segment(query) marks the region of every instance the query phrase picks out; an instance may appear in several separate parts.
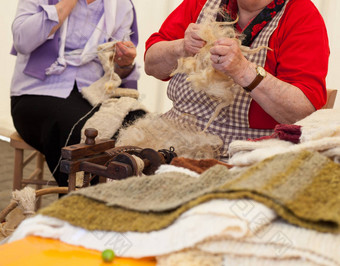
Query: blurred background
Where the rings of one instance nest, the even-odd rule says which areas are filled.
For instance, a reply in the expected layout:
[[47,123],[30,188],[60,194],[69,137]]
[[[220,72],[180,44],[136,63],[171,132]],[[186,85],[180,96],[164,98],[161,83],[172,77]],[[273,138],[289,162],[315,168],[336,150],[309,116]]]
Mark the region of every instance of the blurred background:
[[[144,71],[143,58],[145,47],[145,41],[152,33],[158,30],[166,16],[181,3],[181,0],[163,0],[159,1],[151,0],[133,0],[136,9],[139,31],[140,42],[139,43],[137,61],[140,65],[141,76],[139,83],[140,100],[150,111],[160,113],[167,111],[171,106],[171,102],[167,99],[166,92],[167,83],[146,75]],[[18,0],[6,1],[6,5],[0,10],[0,72],[0,135],[3,140],[7,140],[8,137],[14,130],[10,114],[10,100],[9,92],[12,73],[15,61],[15,57],[9,54],[12,43],[11,26],[15,13]],[[325,21],[328,31],[331,50],[330,65],[327,80],[327,87],[337,89],[340,82],[339,74],[340,70],[340,32],[336,25],[340,25],[340,0],[312,0],[321,13]],[[340,96],[338,96],[335,105],[340,106]]]

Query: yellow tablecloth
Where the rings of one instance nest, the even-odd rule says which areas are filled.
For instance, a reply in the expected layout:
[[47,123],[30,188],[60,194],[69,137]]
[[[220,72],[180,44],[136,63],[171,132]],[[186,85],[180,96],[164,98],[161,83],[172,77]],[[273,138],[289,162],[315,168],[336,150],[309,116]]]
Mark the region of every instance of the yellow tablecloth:
[[101,252],[71,245],[62,242],[58,240],[30,236],[20,240],[0,246],[0,266],[9,266],[44,265],[73,266],[106,266],[110,265],[119,266],[153,266],[157,264],[154,258],[134,259],[116,257],[113,262],[109,263],[105,262],[101,259]]

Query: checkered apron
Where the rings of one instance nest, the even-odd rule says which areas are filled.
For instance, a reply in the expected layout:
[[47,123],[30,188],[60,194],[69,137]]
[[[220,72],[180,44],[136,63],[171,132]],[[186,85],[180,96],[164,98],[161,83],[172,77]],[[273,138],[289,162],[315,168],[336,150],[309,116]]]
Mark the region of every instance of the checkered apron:
[[[188,75],[184,74],[176,74],[169,82],[167,93],[168,97],[173,101],[173,108],[163,115],[167,118],[180,120],[197,126],[203,130],[214,112],[220,101],[212,100],[209,96],[202,92],[195,92],[191,87],[190,83],[186,81]],[[249,127],[248,114],[250,104],[252,99],[248,93],[240,87],[232,104],[222,109],[217,118],[211,123],[206,132],[217,135],[223,140],[224,144],[221,150],[221,157],[227,156],[228,146],[233,140],[241,140],[257,138],[272,134],[274,130],[262,129],[253,129]],[[269,39],[276,28],[288,2],[287,0],[285,5],[282,9],[262,30],[253,42],[251,47],[254,48],[261,46],[268,46]],[[202,10],[198,18],[196,23],[201,23],[206,20],[216,17],[221,0],[208,0]],[[248,56],[248,60],[260,66],[264,66],[266,58],[267,50],[263,49],[259,52]]]

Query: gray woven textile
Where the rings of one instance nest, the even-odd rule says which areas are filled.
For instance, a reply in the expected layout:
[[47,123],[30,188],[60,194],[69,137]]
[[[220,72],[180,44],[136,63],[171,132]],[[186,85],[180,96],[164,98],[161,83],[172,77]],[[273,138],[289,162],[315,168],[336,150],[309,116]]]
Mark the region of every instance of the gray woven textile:
[[287,153],[278,155],[267,159],[251,167],[238,170],[229,170],[226,166],[217,165],[210,168],[201,174],[199,178],[192,177],[178,172],[168,172],[151,176],[133,177],[124,180],[101,184],[74,192],[69,195],[82,195],[100,201],[104,202],[109,206],[117,206],[132,210],[144,212],[152,211],[157,212],[172,210],[196,198],[209,193],[250,191],[264,195],[269,198],[278,199],[278,198],[284,202],[293,202],[297,196],[305,193],[305,189],[309,188],[313,192],[314,196],[318,196],[322,187],[330,192],[331,186],[325,180],[334,180],[334,174],[340,171],[340,166],[319,153],[311,153],[306,151],[299,153]]
[[[160,229],[160,223],[169,224],[175,220],[180,214],[196,205],[211,199],[222,198],[234,199],[239,198],[249,198],[262,203],[271,208],[281,217],[290,223],[324,232],[340,233],[340,165],[326,157],[316,152],[303,151],[299,153],[290,153],[280,154],[266,159],[248,168],[240,170],[232,170],[220,165],[212,167],[196,178],[173,172],[142,177],[135,177],[120,181],[95,186],[79,190],[61,199],[60,203],[45,210],[44,214],[63,219],[70,217],[77,223],[86,216],[90,219],[88,223],[96,216],[105,217],[105,212],[110,218],[103,221],[121,231],[144,231]],[[77,208],[77,200],[80,204],[81,208]],[[103,212],[101,214],[97,213],[100,208]],[[88,205],[81,204],[86,200]],[[67,205],[68,200],[73,202]],[[104,206],[99,206],[102,201]],[[85,206],[90,206],[88,210]],[[150,225],[154,226],[151,230]],[[80,195],[85,197],[76,197]],[[93,209],[91,213],[91,205]]]
[[219,187],[236,177],[236,172],[232,174],[227,168],[223,166],[211,168],[205,172],[198,178],[193,177],[177,172],[171,172],[153,175],[154,176],[132,177],[124,180],[102,184],[83,189],[71,193],[68,195],[82,195],[100,201],[104,202],[109,206],[117,206],[132,210],[144,212],[151,211],[160,212],[174,209],[189,201],[207,193],[215,191]]

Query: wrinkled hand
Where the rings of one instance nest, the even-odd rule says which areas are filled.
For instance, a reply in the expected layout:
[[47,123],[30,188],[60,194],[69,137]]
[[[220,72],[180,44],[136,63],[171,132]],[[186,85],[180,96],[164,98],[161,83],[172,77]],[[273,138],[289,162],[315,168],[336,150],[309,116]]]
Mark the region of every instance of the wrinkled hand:
[[206,42],[200,38],[198,34],[200,27],[200,25],[192,23],[191,22],[185,32],[184,41],[184,45],[183,49],[184,49],[185,56],[192,56],[198,53],[203,46],[204,46]]
[[136,48],[132,42],[130,41],[125,41],[123,42],[117,42],[116,45],[116,52],[114,60],[114,62],[120,66],[121,67],[132,65],[136,56]]
[[228,38],[224,38],[216,41],[210,50],[211,56],[212,66],[217,70],[233,78],[237,82],[241,80],[244,75],[244,73],[248,68],[251,63],[244,57],[242,53],[236,40]]

